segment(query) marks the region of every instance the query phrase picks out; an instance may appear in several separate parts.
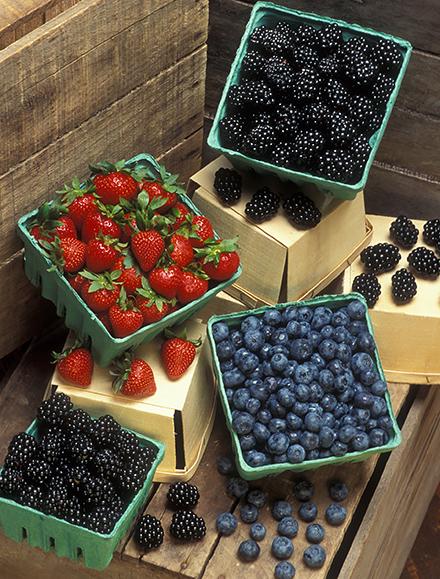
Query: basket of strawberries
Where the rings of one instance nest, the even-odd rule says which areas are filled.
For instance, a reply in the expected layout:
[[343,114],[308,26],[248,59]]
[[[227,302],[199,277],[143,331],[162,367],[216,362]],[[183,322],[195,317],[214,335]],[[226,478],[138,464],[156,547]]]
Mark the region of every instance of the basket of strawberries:
[[127,161],[114,164],[103,162],[91,167],[91,177],[82,183],[77,179],[60,191],[56,199],[25,215],[18,221],[18,232],[24,243],[25,274],[34,285],[41,287],[42,295],[56,305],[58,315],[64,317],[66,325],[82,339],[90,339],[94,359],[100,366],[106,366],[124,351],[151,339],[165,329],[190,317],[216,294],[234,282],[242,273],[235,240],[220,240],[207,218],[202,215],[177,182],[178,176],[172,175],[149,154],[141,154]]

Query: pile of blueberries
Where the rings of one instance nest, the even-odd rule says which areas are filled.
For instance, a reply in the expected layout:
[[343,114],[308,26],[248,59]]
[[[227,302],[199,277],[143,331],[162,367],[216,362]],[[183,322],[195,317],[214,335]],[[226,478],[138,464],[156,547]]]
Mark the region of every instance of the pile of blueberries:
[[[240,500],[239,515],[242,522],[249,525],[249,538],[239,544],[237,552],[239,558],[244,562],[255,562],[261,553],[260,543],[266,539],[267,527],[258,520],[260,512],[268,502],[268,493],[258,488],[250,489],[248,483],[242,479],[232,476],[227,482],[227,491],[230,496]],[[276,534],[271,543],[271,553],[278,562],[274,571],[275,579],[293,579],[297,570],[289,560],[294,553],[293,539],[298,536],[300,524],[294,515],[294,507],[289,500],[279,499],[271,502],[271,513],[276,525]],[[299,519],[306,523],[305,536],[310,545],[304,550],[302,557],[304,564],[311,569],[319,569],[324,565],[327,556],[325,548],[321,544],[325,537],[325,527],[316,521],[318,514],[318,507],[312,500],[314,493],[314,485],[306,479],[295,480],[293,487],[293,496],[299,503],[297,514]],[[348,488],[342,481],[334,480],[328,482],[329,497],[334,501],[327,507],[324,514],[326,523],[332,526],[339,526],[346,520],[347,510],[341,503],[348,497]],[[217,531],[223,536],[231,536],[238,528],[238,519],[232,512],[225,512],[218,515],[216,522]],[[232,462],[228,457],[221,457],[218,461],[218,469],[221,474],[228,475],[234,474]]]
[[394,433],[393,424],[386,402],[387,385],[380,377],[374,358],[375,343],[366,323],[366,307],[360,300],[354,299],[334,310],[328,307],[288,306],[284,309],[268,308],[262,314],[245,316],[235,327],[219,321],[211,327],[226,396],[231,410],[233,430],[237,433],[244,460],[251,467],[256,468],[271,464],[297,464],[306,461],[336,457],[386,445]]

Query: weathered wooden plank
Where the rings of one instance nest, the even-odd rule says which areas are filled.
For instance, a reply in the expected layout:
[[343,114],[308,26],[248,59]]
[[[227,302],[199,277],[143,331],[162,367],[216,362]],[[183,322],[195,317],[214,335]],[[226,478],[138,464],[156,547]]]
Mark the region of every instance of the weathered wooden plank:
[[[440,478],[440,464],[438,460],[438,447],[440,443],[440,389],[433,387],[419,389],[419,395],[414,403],[403,428],[402,444],[392,454],[386,466],[362,523],[340,573],[343,578],[395,579],[399,577],[424,516],[427,507]],[[365,537],[369,538],[370,549],[365,548]]]
[[54,3],[50,4],[44,11],[45,22],[46,22],[72,7],[81,0],[59,0]]
[[103,159],[127,158],[140,151],[148,151],[156,155],[162,154],[199,129],[203,122],[204,76],[206,57],[206,47],[201,47],[197,51],[134,90],[124,97],[98,113],[76,128],[25,161],[7,173],[0,177],[0,237],[0,262],[16,251],[21,246],[14,230],[17,218],[49,197],[66,181],[77,175],[84,176],[88,163]]
[[[151,12],[146,10],[147,2],[137,21],[127,28],[123,28],[123,20],[115,35],[109,36],[89,50],[57,70],[48,72],[32,85],[28,83],[28,75],[32,75],[34,68],[40,66],[34,62],[45,48],[46,55],[54,50],[54,40],[50,30],[41,31],[29,48],[22,48],[23,57],[28,59],[29,68],[22,82],[14,83],[10,79],[3,85],[4,105],[0,113],[0,125],[4,134],[14,135],[14,138],[2,139],[0,143],[0,175],[70,131],[95,114],[129,93],[201,46],[206,41],[208,9],[206,1],[189,3],[184,0],[175,0]],[[79,13],[77,17],[66,18],[65,27],[69,26],[69,35],[58,27],[58,34],[65,42],[58,41],[58,50],[69,53],[77,48],[71,44],[77,40],[93,13],[92,7]],[[110,9],[116,10],[119,1],[114,0],[103,5],[103,27]],[[9,61],[5,60],[0,66],[0,72],[6,69]],[[124,10],[135,9],[131,0]],[[160,42],[151,42],[151,38],[161,38]],[[11,53],[10,60],[15,60],[15,53]],[[70,33],[77,30],[75,37]]]
[[[10,261],[0,266],[0,294],[2,298],[0,302],[0,358],[13,350],[32,336],[40,333],[55,316],[55,310],[51,303],[41,298],[38,289],[34,288],[23,274],[22,253],[18,252]],[[201,160],[202,136],[202,130],[199,130],[159,158],[171,171],[179,173],[184,182],[200,168]],[[132,155],[127,149],[126,154]],[[142,146],[136,150],[141,151]]]

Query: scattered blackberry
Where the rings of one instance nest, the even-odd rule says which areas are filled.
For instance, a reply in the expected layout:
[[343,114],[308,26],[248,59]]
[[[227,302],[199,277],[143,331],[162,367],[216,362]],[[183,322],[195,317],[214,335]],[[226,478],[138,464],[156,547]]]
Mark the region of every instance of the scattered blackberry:
[[361,37],[351,37],[348,41],[344,43],[338,51],[337,54],[338,59],[345,65],[350,66],[354,64],[358,61],[360,57],[365,57],[369,50],[369,45],[365,38]]
[[240,174],[233,169],[225,168],[219,168],[215,174],[214,183],[214,188],[217,194],[223,203],[227,205],[233,205],[241,198],[242,188],[242,179]]
[[399,303],[404,303],[413,299],[417,292],[417,284],[414,276],[407,268],[402,268],[392,275],[392,293],[395,301]]
[[382,73],[379,73],[377,77],[375,82],[369,91],[369,96],[373,103],[377,106],[383,105],[387,103],[395,86],[395,82],[393,78]]
[[95,452],[95,448],[90,438],[82,434],[78,434],[71,437],[69,441],[68,448],[69,453],[71,458],[73,462],[78,463],[87,463],[91,461],[94,457]]
[[246,216],[253,221],[258,222],[262,222],[269,219],[277,213],[280,201],[278,195],[270,190],[268,187],[264,187],[253,194],[251,200],[246,204],[245,211]]
[[423,227],[423,238],[426,244],[433,246],[440,242],[440,219],[431,219],[426,222]]
[[282,137],[290,138],[294,136],[298,129],[298,122],[297,118],[298,114],[298,109],[292,104],[287,104],[278,106],[275,112],[274,124],[274,128],[278,135]]
[[354,166],[354,162],[352,156],[346,151],[342,149],[326,150],[318,159],[318,171],[320,175],[331,180],[345,182],[343,181],[348,181],[353,172]]
[[305,67],[300,72],[295,74],[295,82],[290,93],[290,97],[293,102],[298,102],[311,101],[317,96],[321,83],[321,78],[318,72],[309,67]]
[[50,427],[43,437],[40,443],[40,454],[45,461],[50,464],[54,464],[60,460],[64,456],[67,443],[67,435],[61,430],[54,427]]
[[328,103],[333,107],[337,109],[344,110],[349,108],[351,100],[351,96],[349,92],[340,81],[334,78],[330,78],[328,81],[324,92]]
[[241,69],[241,73],[244,78],[248,78],[253,79],[262,77],[266,63],[266,58],[257,51],[248,51],[242,60]]
[[300,70],[304,67],[308,67],[307,66],[315,68],[318,66],[320,60],[318,54],[315,50],[309,46],[296,46],[292,51],[290,55],[290,61],[294,67]]
[[327,136],[326,140],[330,148],[329,153],[333,149],[348,146],[354,138],[356,134],[356,129],[352,122],[345,115],[336,113],[331,115],[327,123]]
[[191,541],[201,540],[206,535],[206,526],[202,517],[198,517],[193,511],[177,511],[172,518],[172,522],[170,526],[170,534],[175,538],[180,540]]
[[290,142],[286,141],[287,142],[281,141],[276,144],[271,154],[271,162],[282,167],[290,167],[292,164],[295,151],[294,145]]
[[283,210],[287,213],[288,217],[297,227],[307,229],[315,227],[321,221],[321,213],[312,200],[300,192],[296,192],[288,197],[283,204]]
[[0,495],[11,495],[16,494],[19,490],[21,485],[22,479],[22,473],[18,470],[14,468],[8,467],[9,468],[4,468],[0,474]]
[[197,487],[186,482],[178,482],[170,485],[167,495],[167,499],[172,506],[179,509],[191,509],[195,507],[199,501],[200,495]]
[[365,248],[361,253],[361,260],[367,271],[372,272],[377,274],[389,271],[395,268],[401,258],[401,257],[398,247],[389,243],[379,243]]
[[108,449],[104,449],[97,452],[93,458],[93,466],[97,473],[104,477],[112,479],[117,477],[119,470],[121,466],[121,461],[119,457],[112,450]]
[[322,58],[318,64],[317,68],[321,75],[326,78],[334,77],[338,75],[341,69],[341,65],[335,54]]
[[293,40],[294,44],[299,45],[304,45],[312,47],[316,47],[319,45],[320,39],[318,32],[318,30],[311,26],[306,24],[301,24],[296,30],[294,34]]
[[285,31],[278,29],[267,30],[262,41],[261,45],[264,51],[268,54],[273,55],[271,54],[278,55],[287,54],[292,45],[292,41],[289,35],[285,33]]
[[313,129],[306,131],[299,131],[297,134],[293,145],[294,149],[294,157],[298,166],[301,167],[308,167],[311,163],[316,155],[323,149],[325,142],[323,135],[317,130]]
[[390,40],[380,39],[373,47],[371,51],[372,59],[380,66],[382,70],[396,70],[400,65],[402,61],[402,55],[396,44]]
[[138,543],[143,549],[147,550],[159,547],[163,543],[164,537],[164,532],[160,521],[152,515],[147,514],[141,518],[138,524],[135,537]]
[[73,405],[70,399],[70,397],[63,393],[55,393],[49,399],[42,402],[39,407],[37,413],[37,418],[41,421],[49,425],[56,426],[60,426],[63,422],[68,412],[72,409]]
[[23,468],[23,472],[26,479],[30,482],[34,483],[39,486],[41,486],[50,478],[51,474],[51,468],[49,464],[40,459],[36,458],[32,458]]
[[245,135],[245,118],[241,114],[237,113],[236,114],[232,114],[225,117],[220,121],[220,132],[222,139],[223,145],[239,148]]
[[355,277],[352,284],[352,291],[357,292],[364,296],[369,308],[373,308],[379,298],[381,291],[381,285],[377,277],[374,273],[362,273]]
[[319,48],[324,52],[333,52],[337,50],[343,42],[342,28],[336,24],[329,24],[321,28],[318,32],[318,38]]
[[37,441],[30,435],[28,433],[22,432],[13,437],[9,445],[7,455],[5,459],[5,466],[20,469],[26,465],[36,454],[38,449]]
[[85,524],[86,528],[98,533],[103,534],[110,534],[113,530],[118,518],[111,510],[104,506],[99,506],[91,512],[85,517]]
[[274,128],[270,125],[258,125],[252,129],[244,139],[242,147],[244,153],[259,158],[265,157],[272,149],[275,143],[275,133]]
[[417,242],[419,231],[410,219],[404,215],[400,215],[397,219],[392,222],[389,230],[391,239],[400,247],[408,249],[413,247]]
[[440,273],[440,259],[436,257],[433,251],[422,246],[412,250],[407,259],[412,270],[419,276],[424,277],[437,278]]
[[377,64],[366,58],[358,60],[347,67],[345,71],[345,76],[349,83],[356,89],[365,89],[373,84],[379,72]]
[[93,427],[93,421],[88,413],[81,409],[75,409],[68,413],[65,418],[63,426],[65,430],[69,436],[75,434],[83,433],[88,435],[91,434]]
[[265,38],[268,31],[268,29],[266,26],[262,25],[254,29],[251,34],[249,40],[249,46],[257,48],[259,48],[263,46],[263,42]]
[[121,432],[121,427],[109,414],[98,418],[93,424],[92,439],[98,448],[113,447],[117,438]]

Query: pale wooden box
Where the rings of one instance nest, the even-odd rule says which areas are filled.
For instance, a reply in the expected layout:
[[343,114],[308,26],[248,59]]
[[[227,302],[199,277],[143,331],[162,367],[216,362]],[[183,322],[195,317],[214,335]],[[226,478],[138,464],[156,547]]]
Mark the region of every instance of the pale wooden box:
[[192,477],[200,462],[211,432],[216,408],[216,390],[212,375],[210,350],[206,335],[206,320],[215,313],[223,314],[242,309],[245,307],[226,294],[222,293],[211,301],[205,308],[198,313],[200,319],[188,320],[185,324],[189,338],[203,337],[203,344],[198,350],[195,361],[181,379],[174,381],[169,380],[163,368],[160,358],[161,337],[157,337],[151,342],[142,345],[136,350],[136,355],[146,360],[151,366],[155,376],[157,391],[153,396],[138,400],[114,394],[111,387],[112,379],[107,369],[95,366],[91,386],[85,389],[79,388],[66,383],[55,370],[48,392],[54,387],[70,396],[74,404],[84,409],[95,416],[110,414],[124,426],[162,441],[166,446],[164,458],[158,469],[154,480],[158,482],[170,482],[178,480],[187,480]]
[[366,221],[363,194],[359,194],[354,201],[342,201],[327,197],[313,188],[305,190],[321,210],[323,217],[319,225],[311,230],[298,230],[290,224],[281,208],[276,216],[267,222],[257,225],[245,219],[245,204],[256,190],[266,185],[279,193],[287,193],[290,187],[275,178],[249,174],[243,175],[243,192],[241,200],[233,207],[225,207],[219,201],[213,187],[215,173],[221,167],[232,167],[225,157],[219,157],[193,176],[188,187],[188,191],[197,207],[210,219],[221,236],[225,238],[239,237],[239,250],[243,271],[238,281],[226,291],[250,307],[312,297],[334,280],[359,254],[368,243],[372,233],[370,224]]
[[[407,267],[407,256],[411,250],[399,249],[402,257],[398,265],[393,271],[378,275],[382,288],[382,292],[375,306],[369,310],[381,359],[387,379],[392,382],[399,383],[426,384],[440,384],[440,282],[416,277],[417,287],[417,294],[413,300],[407,304],[397,305],[393,300],[391,288],[391,276],[399,269]],[[389,225],[396,218],[373,215],[369,215],[374,231],[371,243],[392,242],[389,236]],[[344,292],[351,291],[353,278],[365,271],[359,257],[344,274]],[[424,245],[422,235],[424,221],[413,220],[419,231],[419,240],[416,246]]]

